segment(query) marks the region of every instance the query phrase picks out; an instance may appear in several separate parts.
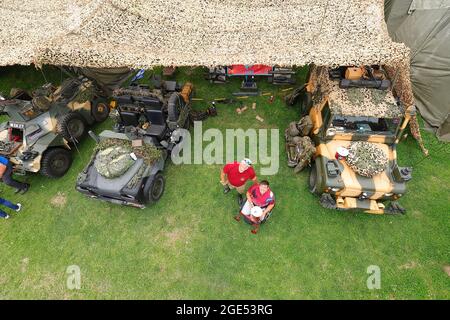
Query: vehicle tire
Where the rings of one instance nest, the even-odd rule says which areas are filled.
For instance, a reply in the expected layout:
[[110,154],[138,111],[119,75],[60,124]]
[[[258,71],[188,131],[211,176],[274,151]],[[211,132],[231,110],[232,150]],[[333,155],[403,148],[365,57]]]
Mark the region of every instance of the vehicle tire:
[[145,204],[151,204],[157,202],[162,196],[164,192],[165,186],[165,181],[164,177],[161,172],[158,172],[152,181],[147,181],[147,182],[144,188],[144,194]]
[[79,114],[75,112],[71,112],[58,118],[57,128],[57,132],[63,136],[67,140],[74,143],[79,142],[87,132],[87,126],[85,121],[83,117]]
[[300,113],[301,117],[303,117],[307,115],[309,115],[310,110],[313,104],[312,98],[312,94],[309,92],[305,91],[301,98],[300,109]]
[[93,117],[95,121],[100,123],[101,122],[105,121],[108,117],[109,115],[110,109],[106,101],[101,100],[97,100],[92,102],[91,112]]
[[310,173],[309,180],[309,191],[314,194],[319,195],[318,188],[318,179],[317,172],[316,163],[313,163],[312,166]]
[[72,163],[72,157],[70,152],[66,149],[57,147],[58,148],[53,148],[46,151],[43,155],[41,161],[41,168],[40,173],[45,176],[51,178],[58,178],[64,176],[69,169]]
[[183,107],[181,100],[183,99],[177,94],[179,93],[173,93],[170,97],[168,101],[168,120],[172,122],[177,122],[179,118],[181,112],[181,108]]

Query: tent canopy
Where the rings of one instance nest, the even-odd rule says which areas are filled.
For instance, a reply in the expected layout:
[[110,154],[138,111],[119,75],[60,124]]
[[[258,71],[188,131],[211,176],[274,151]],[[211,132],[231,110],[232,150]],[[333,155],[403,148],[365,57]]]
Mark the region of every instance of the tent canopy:
[[207,66],[241,64],[261,64],[286,66],[307,64],[328,65],[392,64],[408,58],[409,49],[405,45],[393,42],[388,34],[384,18],[384,0],[185,0],[1,0],[0,9],[0,65],[23,64],[47,64],[102,68],[109,67],[150,68],[156,65],[202,65]]
[[416,100],[417,106],[428,127],[437,133],[438,137],[445,141],[450,141],[450,92],[449,88],[450,78],[450,0],[386,0],[386,18],[392,38],[396,41],[404,42],[411,50],[411,75],[412,87]]

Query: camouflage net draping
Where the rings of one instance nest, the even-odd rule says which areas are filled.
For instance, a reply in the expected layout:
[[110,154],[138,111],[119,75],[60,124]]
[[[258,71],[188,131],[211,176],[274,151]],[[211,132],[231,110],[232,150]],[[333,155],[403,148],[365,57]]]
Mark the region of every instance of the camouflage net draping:
[[316,149],[310,137],[308,136],[312,128],[312,124],[311,120],[309,116],[304,116],[298,123],[294,122],[291,122],[285,132],[286,148],[288,159],[288,166],[294,168],[294,172],[297,173],[303,170],[307,166],[311,163],[312,157],[316,151]]
[[154,146],[145,144],[140,147],[132,147],[131,141],[118,139],[104,139],[96,147],[97,154],[95,158],[94,165],[99,174],[106,178],[111,179],[119,177],[128,171],[128,170],[134,163],[134,161],[130,155],[132,152],[139,158],[143,158],[146,165],[152,165],[161,155],[161,151]]
[[197,0],[171,1],[151,0],[1,0],[0,9],[0,65],[23,64],[27,65],[34,62],[38,65],[47,64],[87,67],[113,67],[150,68],[157,65],[198,66],[210,66],[235,64],[304,65],[312,63],[319,65],[353,65],[385,63],[393,65],[406,58],[409,49],[403,44],[393,42],[388,34],[384,18],[384,0],[378,0]]
[[369,142],[361,141],[357,142],[352,142],[349,148],[349,154],[346,159],[347,164],[357,173],[363,176],[368,177],[372,177],[384,172],[388,163],[388,158],[385,152],[374,144]]
[[98,173],[104,177],[110,179],[118,177],[122,175],[134,164],[134,160],[130,157],[131,149],[121,145],[111,146],[98,152],[95,160],[94,165]]

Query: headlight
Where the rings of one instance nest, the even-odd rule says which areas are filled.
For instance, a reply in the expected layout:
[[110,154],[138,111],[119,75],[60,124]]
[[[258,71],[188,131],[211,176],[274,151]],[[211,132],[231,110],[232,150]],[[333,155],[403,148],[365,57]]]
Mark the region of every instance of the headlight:
[[330,189],[332,190],[330,191],[334,192],[338,192],[340,189],[341,188],[334,187]]
[[326,132],[326,135],[329,136],[335,136],[336,134],[336,129],[334,128],[328,128]]
[[368,198],[368,194],[365,192],[363,192],[359,197],[359,199],[364,200],[362,199],[367,199]]
[[393,193],[387,193],[383,196],[389,197],[393,196]]

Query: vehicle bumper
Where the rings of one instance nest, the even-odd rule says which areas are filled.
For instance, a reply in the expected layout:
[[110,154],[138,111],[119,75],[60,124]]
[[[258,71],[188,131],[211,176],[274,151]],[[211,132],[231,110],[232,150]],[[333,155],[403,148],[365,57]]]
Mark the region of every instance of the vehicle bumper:
[[374,214],[385,214],[385,205],[381,202],[376,200],[370,199],[362,199],[351,197],[336,197],[336,205],[338,209],[345,210],[351,210],[356,209],[361,210],[367,213]]
[[146,206],[137,199],[132,199],[118,195],[110,195],[100,194],[82,187],[78,186],[77,185],[76,190],[85,195],[91,198],[92,198],[112,203],[116,204],[129,206],[142,209]]

